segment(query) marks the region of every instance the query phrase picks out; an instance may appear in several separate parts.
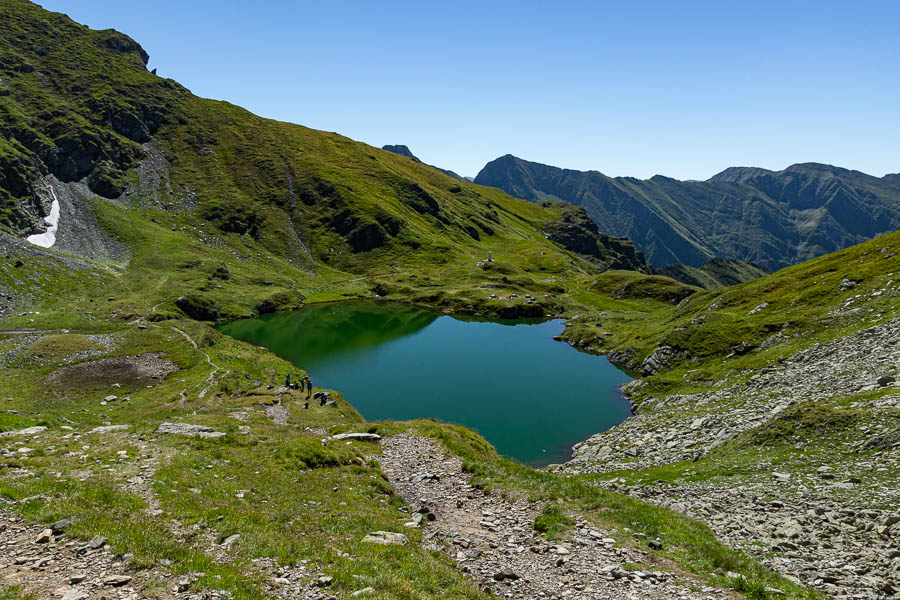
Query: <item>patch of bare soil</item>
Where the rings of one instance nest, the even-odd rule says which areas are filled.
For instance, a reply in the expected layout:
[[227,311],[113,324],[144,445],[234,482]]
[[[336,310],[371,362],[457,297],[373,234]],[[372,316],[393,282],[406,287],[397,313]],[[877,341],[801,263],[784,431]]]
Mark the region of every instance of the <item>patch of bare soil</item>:
[[56,370],[48,376],[49,383],[60,388],[89,386],[93,385],[118,383],[124,386],[144,384],[149,381],[160,381],[167,375],[179,369],[173,362],[160,358],[159,353],[145,353],[143,354],[99,359],[66,366]]

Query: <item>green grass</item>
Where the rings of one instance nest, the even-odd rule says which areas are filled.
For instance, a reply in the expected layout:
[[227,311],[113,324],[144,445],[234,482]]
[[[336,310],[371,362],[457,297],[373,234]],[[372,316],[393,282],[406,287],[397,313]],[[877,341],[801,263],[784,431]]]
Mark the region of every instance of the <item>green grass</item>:
[[536,517],[533,524],[533,529],[538,532],[543,534],[552,539],[564,533],[568,532],[575,523],[574,519],[567,515],[559,505],[555,503],[547,503],[542,510],[541,514]]

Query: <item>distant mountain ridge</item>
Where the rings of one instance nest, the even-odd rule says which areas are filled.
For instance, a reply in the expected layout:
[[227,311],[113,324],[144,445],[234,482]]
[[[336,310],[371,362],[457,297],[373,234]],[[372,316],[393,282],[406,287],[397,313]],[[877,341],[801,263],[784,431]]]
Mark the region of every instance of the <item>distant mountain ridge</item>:
[[660,268],[679,263],[698,268],[714,257],[747,261],[771,271],[844,248],[900,228],[900,173],[879,178],[857,171],[816,163],[794,164],[781,171],[750,167],[731,167],[705,181],[682,181],[658,175],[646,180],[628,177],[610,177],[596,171],[579,171],[549,166],[506,155],[488,163],[475,178],[475,183],[500,188],[509,194],[533,201],[560,200],[583,206],[602,232],[631,239],[654,267]]
[[731,286],[768,275],[767,271],[751,263],[734,259],[713,258],[699,268],[680,264],[672,265],[655,270],[656,274],[667,276],[686,284],[708,289]]

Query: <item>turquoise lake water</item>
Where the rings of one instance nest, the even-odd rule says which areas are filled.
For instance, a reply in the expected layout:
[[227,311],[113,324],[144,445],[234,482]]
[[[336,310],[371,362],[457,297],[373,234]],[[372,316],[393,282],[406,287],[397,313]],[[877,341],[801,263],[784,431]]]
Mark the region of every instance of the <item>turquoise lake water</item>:
[[309,372],[314,385],[338,390],[368,420],[403,420],[429,417],[475,429],[501,453],[536,467],[569,459],[572,445],[623,421],[630,414],[628,402],[616,389],[631,379],[604,358],[586,354],[551,338],[563,331],[562,320],[539,322],[508,321],[488,322],[457,318],[406,305],[380,302],[357,301],[312,305],[292,313],[273,314],[229,323],[219,328],[223,333],[267,348]]

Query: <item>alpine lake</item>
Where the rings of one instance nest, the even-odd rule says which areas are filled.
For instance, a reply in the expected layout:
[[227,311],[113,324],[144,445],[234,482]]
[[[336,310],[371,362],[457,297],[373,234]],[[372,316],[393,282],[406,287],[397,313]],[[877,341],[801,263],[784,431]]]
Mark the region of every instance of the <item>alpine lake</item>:
[[564,461],[571,457],[571,447],[593,434],[621,423],[630,413],[629,402],[617,391],[620,385],[632,379],[602,357],[586,354],[552,338],[563,331],[563,320],[487,320],[445,315],[403,304],[376,301],[348,301],[307,306],[295,312],[271,314],[224,324],[218,330],[228,335],[266,348],[308,372],[314,385],[337,390],[369,421],[431,418],[472,428],[489,441],[500,453],[535,467]]

